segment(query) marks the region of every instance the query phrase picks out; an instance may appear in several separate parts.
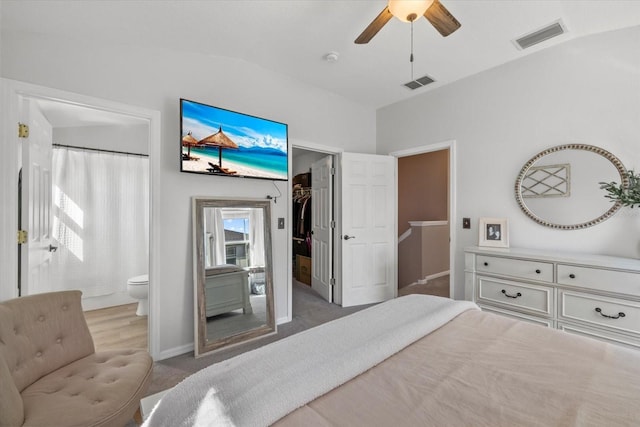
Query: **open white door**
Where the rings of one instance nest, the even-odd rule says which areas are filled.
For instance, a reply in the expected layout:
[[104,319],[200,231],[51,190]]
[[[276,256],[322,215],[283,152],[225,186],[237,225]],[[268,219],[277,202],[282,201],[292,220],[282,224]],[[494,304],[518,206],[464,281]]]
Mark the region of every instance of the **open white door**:
[[341,207],[340,231],[341,235],[341,303],[343,307],[379,302],[394,298],[396,293],[396,261],[397,257],[395,208],[396,204],[396,161],[394,157],[368,154],[342,153],[340,157],[340,167],[336,169],[340,175]]
[[332,225],[333,219],[333,176],[332,172],[333,166],[333,156],[327,156],[311,164],[312,186],[312,272],[311,276],[312,288],[326,300],[332,303],[333,253],[333,229]]
[[33,100],[23,98],[20,107],[21,122],[28,125],[29,132],[28,137],[22,139],[22,219],[22,229],[27,231],[27,241],[21,247],[21,295],[28,295],[49,291],[49,267],[52,255],[55,249],[52,245],[52,212],[51,208],[52,200],[52,175],[51,171],[52,159],[52,127]]

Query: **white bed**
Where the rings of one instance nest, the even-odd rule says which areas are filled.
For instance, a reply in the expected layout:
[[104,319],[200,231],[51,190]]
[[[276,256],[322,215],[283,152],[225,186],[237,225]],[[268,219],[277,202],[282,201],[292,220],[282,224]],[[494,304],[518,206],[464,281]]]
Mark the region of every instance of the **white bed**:
[[239,309],[243,309],[243,313],[248,314],[252,313],[252,307],[250,303],[250,292],[248,278],[249,273],[245,270],[234,265],[223,265],[206,269],[205,274],[205,286],[204,290],[206,307],[206,318]]
[[209,426],[213,425],[246,426],[274,425],[284,426],[385,425],[462,426],[639,425],[640,412],[640,354],[636,351],[479,311],[475,304],[422,295],[411,295],[380,304],[213,365],[187,378],[164,396],[146,421],[144,426]]

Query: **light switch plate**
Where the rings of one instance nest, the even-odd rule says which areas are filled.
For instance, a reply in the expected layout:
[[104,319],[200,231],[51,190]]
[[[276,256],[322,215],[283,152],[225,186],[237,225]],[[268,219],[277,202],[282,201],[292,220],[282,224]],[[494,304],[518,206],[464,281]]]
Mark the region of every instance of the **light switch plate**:
[[281,217],[279,218],[278,219],[278,229],[284,229],[285,227],[285,218]]
[[464,229],[470,229],[471,225],[471,223],[470,218],[463,218],[462,227]]

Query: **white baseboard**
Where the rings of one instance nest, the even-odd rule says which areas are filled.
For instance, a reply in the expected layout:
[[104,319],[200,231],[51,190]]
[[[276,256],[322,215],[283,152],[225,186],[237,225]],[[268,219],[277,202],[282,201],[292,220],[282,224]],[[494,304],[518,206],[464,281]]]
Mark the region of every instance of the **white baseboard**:
[[292,321],[292,316],[288,315],[290,316],[287,316],[276,319],[276,325],[278,325],[290,322]]
[[429,280],[431,280],[448,275],[450,274],[450,270],[440,272],[436,273],[426,276],[424,279],[419,279],[419,280],[403,287],[407,287],[414,286],[420,284],[424,284],[428,283]]
[[95,310],[110,307],[128,304],[137,303],[137,300],[129,296],[126,291],[118,291],[109,295],[86,297],[82,297],[82,306],[84,311]]
[[158,361],[181,355],[190,352],[194,352],[194,343],[190,343],[184,345],[161,351],[159,355],[155,360]]
[[429,275],[424,279],[428,280],[426,281],[431,280],[448,275],[450,275],[450,270],[445,270],[447,271],[444,271],[430,275]]

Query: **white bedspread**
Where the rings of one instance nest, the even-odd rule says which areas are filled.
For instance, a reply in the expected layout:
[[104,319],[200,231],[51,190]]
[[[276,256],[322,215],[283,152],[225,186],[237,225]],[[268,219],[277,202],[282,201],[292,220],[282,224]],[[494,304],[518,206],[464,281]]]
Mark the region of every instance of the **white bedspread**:
[[185,379],[164,396],[145,423],[146,427],[165,426],[169,427],[188,426],[256,426],[269,425],[301,406],[352,379],[443,325],[464,311],[478,308],[474,303],[424,295],[408,295],[366,309],[348,316],[299,333],[206,368]]

